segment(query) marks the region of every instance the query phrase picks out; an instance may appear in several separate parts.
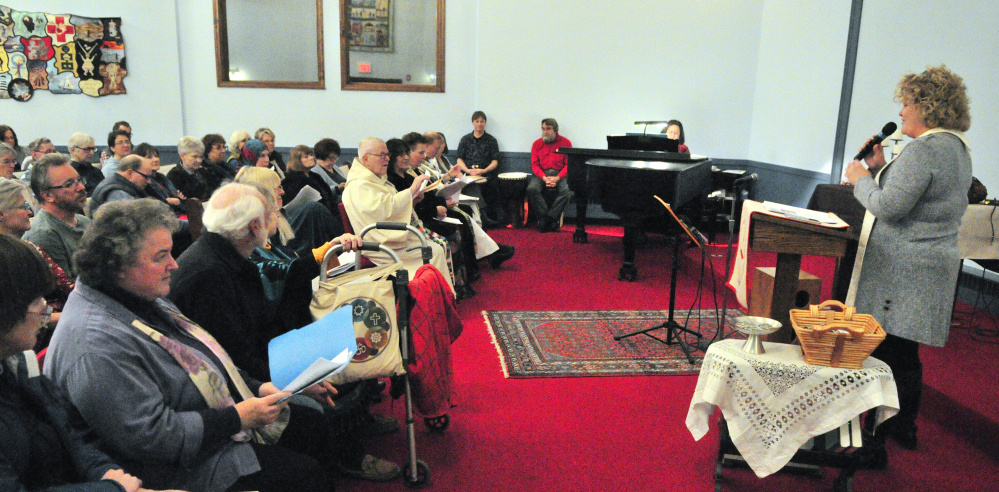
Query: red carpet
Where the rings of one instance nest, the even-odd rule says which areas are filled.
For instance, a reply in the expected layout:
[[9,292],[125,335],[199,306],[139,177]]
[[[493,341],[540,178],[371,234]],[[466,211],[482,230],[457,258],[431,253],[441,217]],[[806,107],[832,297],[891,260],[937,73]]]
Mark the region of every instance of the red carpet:
[[[621,255],[620,237],[590,234],[590,245],[573,244],[568,224],[561,233],[543,235],[532,230],[491,230],[496,240],[517,246],[517,255],[495,272],[484,264],[483,279],[475,285],[479,295],[459,304],[466,331],[454,345],[457,407],[451,410],[451,427],[442,434],[431,434],[419,419],[416,426],[418,456],[431,466],[431,491],[615,491],[712,490],[718,428],[696,443],[683,425],[697,376],[652,376],[601,378],[555,378],[505,379],[481,314],[482,310],[620,310],[665,309],[668,298],[668,249],[660,245],[638,251],[639,281],[630,283],[616,281]],[[999,346],[972,341],[967,331],[955,330],[946,349],[922,349],[925,372],[924,400],[919,421],[920,450],[908,452],[889,442],[890,465],[886,471],[858,471],[853,484],[856,491],[911,490],[996,490],[993,479],[999,472]],[[760,480],[750,470],[725,470],[730,490],[831,490],[836,471],[827,472],[823,479],[774,475]],[[700,266],[689,250],[679,275],[678,309],[688,309],[696,294]],[[407,459],[405,432],[367,442],[370,452],[402,462]],[[409,490],[399,482],[381,485],[345,479],[337,484],[338,490]],[[832,260],[805,258],[803,269],[826,279],[832,268]],[[377,411],[403,419],[405,408],[402,400],[378,406]],[[774,256],[753,254],[751,266],[773,266]],[[725,250],[722,246],[715,261],[720,279]],[[703,307],[712,307],[713,299],[705,293]],[[822,290],[828,296],[828,280]]]

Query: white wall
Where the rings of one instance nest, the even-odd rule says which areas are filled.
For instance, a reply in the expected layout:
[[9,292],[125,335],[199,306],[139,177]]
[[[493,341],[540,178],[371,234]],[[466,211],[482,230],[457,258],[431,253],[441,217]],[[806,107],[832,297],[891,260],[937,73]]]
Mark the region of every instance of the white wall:
[[[176,18],[173,2],[119,2],[32,0],[29,7],[37,11],[56,14],[72,14],[94,17],[122,17],[121,31],[125,40],[128,74],[123,80],[128,94],[95,98],[81,94],[55,94],[39,90],[30,101],[23,103],[7,99],[0,100],[0,121],[15,128],[22,146],[41,135],[50,138],[58,145],[65,145],[73,132],[82,131],[91,135],[101,148],[114,121],[125,120],[133,124],[136,141],[156,144],[175,143],[182,133],[181,92],[178,78],[179,68],[176,34]],[[209,1],[207,16],[211,25],[211,5]],[[19,8],[12,2],[3,2],[10,7]],[[215,80],[214,67],[210,77]]]
[[339,7],[337,2],[324,2],[324,25],[326,90],[216,88],[211,0],[177,1],[178,18],[185,20],[180,23],[180,54],[204,53],[204,56],[185,56],[180,60],[183,97],[183,132],[190,135],[220,133],[227,138],[236,129],[254,130],[266,125],[276,132],[277,146],[290,146],[302,143],[312,144],[324,137],[334,137],[345,147],[354,147],[365,136],[391,138],[412,131],[441,130],[451,137],[467,126],[461,123],[472,109],[474,98],[474,72],[464,69],[475,65],[475,7],[473,2],[449,1],[445,18],[449,24],[446,46],[447,79],[445,93],[401,93],[340,91],[339,35]]
[[789,2],[778,0],[768,0],[763,10],[759,52],[756,71],[756,90],[753,97],[749,153],[745,156],[752,160],[829,173],[835,140],[851,8],[851,0],[832,0],[825,2]]
[[963,78],[969,93],[972,124],[966,135],[970,141],[975,175],[990,189],[990,196],[996,196],[999,191],[999,168],[995,165],[999,159],[999,100],[996,96],[999,80],[999,11],[994,3],[971,0],[955,0],[944,2],[925,0],[866,0],[864,4],[864,19],[862,25],[847,150],[855,149],[888,121],[901,122],[898,113],[901,105],[893,102],[894,89],[904,74],[923,71],[927,66],[943,64]]
[[[750,159],[819,172],[830,171],[848,24],[850,0],[798,3],[773,0],[690,2],[671,0],[540,2],[524,0],[448,1],[445,94],[340,91],[338,2],[324,2],[326,90],[216,88],[211,0],[123,2],[38,0],[31,7],[45,12],[122,17],[130,71],[124,82],[129,94],[96,98],[80,95],[55,95],[40,90],[28,104],[0,99],[0,122],[14,126],[24,143],[44,134],[62,145],[75,130],[87,131],[102,143],[112,122],[122,119],[132,122],[137,141],[169,146],[183,136],[270,126],[277,134],[279,147],[312,142],[331,135],[349,148],[366,136],[393,137],[412,130],[437,129],[447,134],[453,146],[470,128],[470,112],[481,108],[490,116],[489,131],[498,137],[502,151],[525,152],[538,136],[540,119],[553,115],[577,146],[604,147],[606,134],[630,131],[634,120],[677,118],[683,120],[692,151],[718,158]],[[901,74],[944,62],[964,77],[971,95],[973,123],[970,133],[977,174],[995,194],[999,187],[999,172],[995,167],[997,116],[994,88],[999,86],[998,12],[987,3],[970,0],[942,3],[929,0],[866,0],[846,154],[889,120],[898,120],[891,93]]]
[[675,0],[647,0],[552,2],[482,0],[479,9],[476,107],[489,115],[488,131],[498,138],[501,150],[526,152],[540,135],[540,119],[551,116],[559,120],[561,132],[577,146],[606,148],[605,135],[632,131],[634,121],[678,118],[684,123],[688,146],[696,153],[729,157],[744,157],[748,147],[762,0],[733,2],[690,2]]

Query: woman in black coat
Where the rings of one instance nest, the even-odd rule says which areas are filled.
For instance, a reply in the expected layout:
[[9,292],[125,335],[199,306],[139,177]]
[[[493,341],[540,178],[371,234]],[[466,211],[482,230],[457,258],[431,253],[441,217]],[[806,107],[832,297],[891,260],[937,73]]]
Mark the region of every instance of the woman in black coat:
[[0,299],[0,393],[0,482],[0,490],[38,490],[58,487],[62,490],[133,492],[141,489],[141,481],[125,472],[106,455],[83,441],[80,432],[70,425],[71,407],[48,377],[40,376],[32,352],[23,353],[33,347],[40,329],[47,324],[51,311],[42,297],[54,286],[51,270],[33,247],[12,236],[0,234],[0,289],[4,294]]

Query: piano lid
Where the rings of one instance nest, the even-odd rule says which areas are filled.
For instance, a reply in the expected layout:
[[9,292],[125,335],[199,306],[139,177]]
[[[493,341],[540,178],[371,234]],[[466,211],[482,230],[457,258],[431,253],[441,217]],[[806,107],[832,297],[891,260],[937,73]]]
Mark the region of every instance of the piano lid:
[[629,161],[652,161],[685,163],[690,164],[710,161],[708,157],[702,155],[655,151],[592,149],[576,147],[560,147],[555,153],[578,158],[582,157],[588,160],[597,159],[613,159]]
[[682,162],[654,161],[626,160],[616,159],[592,158],[586,161],[587,165],[602,167],[641,170],[666,171],[684,171],[695,165],[703,161],[694,161],[690,160]]

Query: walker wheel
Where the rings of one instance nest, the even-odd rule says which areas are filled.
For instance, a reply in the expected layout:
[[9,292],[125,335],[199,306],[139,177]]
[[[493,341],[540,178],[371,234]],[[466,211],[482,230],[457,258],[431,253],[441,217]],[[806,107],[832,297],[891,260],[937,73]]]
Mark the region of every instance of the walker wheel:
[[430,474],[430,470],[427,464],[420,460],[416,460],[417,475],[415,478],[410,476],[412,471],[410,466],[407,464],[403,470],[403,481],[406,486],[410,488],[424,488],[429,484]]
[[424,418],[425,425],[429,430],[433,432],[442,433],[448,428],[450,423],[450,419],[448,414],[446,414],[436,417],[432,417]]

